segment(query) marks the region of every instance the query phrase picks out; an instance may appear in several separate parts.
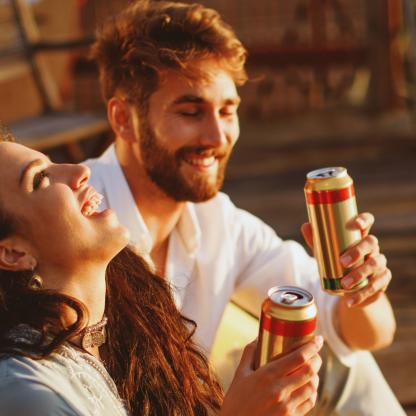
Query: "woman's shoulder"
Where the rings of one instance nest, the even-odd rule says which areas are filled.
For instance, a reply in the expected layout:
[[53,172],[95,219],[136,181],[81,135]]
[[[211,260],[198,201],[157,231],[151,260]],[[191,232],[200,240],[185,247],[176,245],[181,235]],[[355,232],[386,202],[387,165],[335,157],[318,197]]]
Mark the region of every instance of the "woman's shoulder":
[[[39,363],[35,360],[22,356],[15,354],[5,354],[0,357],[0,387],[14,382],[33,379],[36,379],[40,372],[40,368]],[[1,388],[0,392],[2,392]]]
[[11,356],[3,356],[0,360],[0,414],[6,416],[34,415],[32,416],[49,415],[77,415],[78,413],[68,405],[66,401],[50,387],[43,370],[41,363],[30,358],[15,355]]

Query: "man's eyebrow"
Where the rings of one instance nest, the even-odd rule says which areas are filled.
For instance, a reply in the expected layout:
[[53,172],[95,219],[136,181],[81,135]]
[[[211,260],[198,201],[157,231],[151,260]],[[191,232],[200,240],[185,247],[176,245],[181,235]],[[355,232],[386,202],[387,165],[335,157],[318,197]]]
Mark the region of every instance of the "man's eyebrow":
[[241,98],[238,96],[234,97],[236,98],[230,98],[225,100],[225,105],[239,105],[241,101]]
[[173,102],[174,106],[175,104],[190,103],[202,103],[205,101],[202,97],[190,94],[186,95],[183,95],[174,100]]
[[[183,95],[174,100],[173,104],[191,103],[200,104],[206,102],[206,101],[203,97],[189,94],[190,95]],[[239,104],[241,100],[239,96],[238,96],[234,98],[228,98],[224,101],[224,105],[237,105]]]
[[[45,161],[44,159],[35,159],[26,165],[23,169],[20,175],[19,182],[19,186],[21,186],[25,178],[29,171],[38,166],[44,165]],[[50,161],[50,160],[48,157],[47,159]]]

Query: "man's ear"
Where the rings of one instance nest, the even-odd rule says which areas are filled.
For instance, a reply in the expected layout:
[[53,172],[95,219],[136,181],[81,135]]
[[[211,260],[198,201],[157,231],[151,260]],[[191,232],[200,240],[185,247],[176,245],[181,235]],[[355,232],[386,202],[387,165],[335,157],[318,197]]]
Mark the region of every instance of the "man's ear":
[[125,100],[121,98],[117,97],[111,97],[107,104],[107,114],[109,122],[113,130],[117,137],[120,137],[126,141],[130,142],[134,142],[136,141],[133,117],[133,112],[130,104]]
[[23,244],[19,244],[11,239],[6,239],[1,241],[0,242],[0,268],[6,270],[12,271],[33,270],[38,262],[36,260],[33,256],[24,246]]

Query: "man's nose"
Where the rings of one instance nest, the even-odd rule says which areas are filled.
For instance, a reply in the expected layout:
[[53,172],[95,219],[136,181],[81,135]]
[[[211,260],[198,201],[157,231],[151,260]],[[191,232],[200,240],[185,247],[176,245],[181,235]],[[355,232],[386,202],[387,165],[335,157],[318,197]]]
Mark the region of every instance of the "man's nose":
[[206,117],[205,123],[203,125],[203,130],[200,136],[200,145],[206,146],[219,147],[227,143],[227,137],[224,124],[219,116],[213,114]]

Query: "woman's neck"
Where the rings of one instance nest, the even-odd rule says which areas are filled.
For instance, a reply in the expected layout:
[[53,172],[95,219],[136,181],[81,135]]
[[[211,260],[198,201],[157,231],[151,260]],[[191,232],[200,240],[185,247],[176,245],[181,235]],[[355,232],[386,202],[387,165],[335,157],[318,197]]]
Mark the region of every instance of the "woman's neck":
[[[74,298],[80,302],[86,307],[87,313],[87,328],[100,322],[104,316],[106,292],[106,281],[105,276],[106,270],[106,266],[96,267],[89,267],[85,266],[81,270],[68,272],[61,272],[59,276],[52,271],[38,271],[44,282],[43,289],[50,289]],[[83,333],[71,338],[71,342],[81,348],[100,359],[98,347],[84,348],[82,345]],[[66,326],[70,326],[76,321],[77,317],[74,310],[66,308],[62,317]]]

